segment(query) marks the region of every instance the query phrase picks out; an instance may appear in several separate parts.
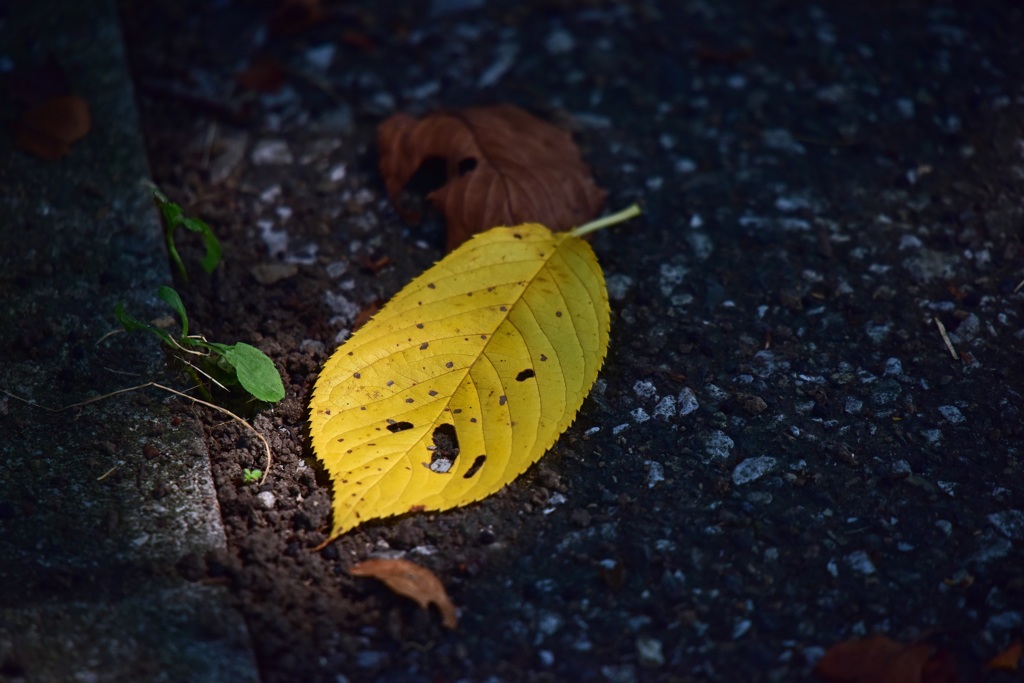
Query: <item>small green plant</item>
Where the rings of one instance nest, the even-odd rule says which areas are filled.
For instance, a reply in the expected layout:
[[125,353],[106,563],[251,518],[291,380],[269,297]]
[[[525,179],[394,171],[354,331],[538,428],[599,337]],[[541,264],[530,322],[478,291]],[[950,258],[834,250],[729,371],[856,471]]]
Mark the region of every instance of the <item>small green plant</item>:
[[255,484],[260,481],[261,477],[263,476],[263,472],[260,469],[246,468],[243,471],[243,485],[250,485]]
[[172,260],[176,265],[184,281],[188,283],[188,273],[177,249],[175,241],[175,234],[178,228],[182,227],[190,231],[200,234],[204,242],[205,252],[201,264],[206,273],[212,273],[222,259],[222,249],[219,241],[208,224],[199,219],[187,217],[179,205],[171,201],[156,187],[152,186],[153,199],[163,218],[166,232],[166,241],[169,254]]
[[192,369],[196,370],[218,385],[238,383],[246,391],[257,399],[272,403],[280,401],[285,393],[281,377],[270,358],[257,348],[243,342],[230,345],[208,341],[202,336],[189,334],[188,319],[183,302],[175,290],[167,286],[161,286],[156,294],[178,314],[181,325],[181,334],[175,337],[165,330],[137,319],[125,313],[123,303],[119,303],[115,312],[118,320],[127,331],[143,330],[156,336],[173,349],[187,355],[195,356],[202,368],[195,364],[186,362]]

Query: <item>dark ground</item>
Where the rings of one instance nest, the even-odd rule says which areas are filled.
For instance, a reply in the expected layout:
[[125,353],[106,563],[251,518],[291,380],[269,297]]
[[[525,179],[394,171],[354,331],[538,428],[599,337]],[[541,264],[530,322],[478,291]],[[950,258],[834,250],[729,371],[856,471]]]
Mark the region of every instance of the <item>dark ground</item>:
[[[286,35],[267,34],[271,3],[144,3],[125,0],[122,14],[155,182],[215,228],[225,244],[225,264],[214,276],[179,285],[198,330],[212,339],[255,343],[276,360],[288,397],[253,420],[274,446],[275,464],[262,488],[242,484],[242,468],[263,466],[261,451],[245,431],[210,414],[206,429],[230,551],[227,556],[193,557],[178,568],[195,581],[228,582],[246,615],[265,681],[807,681],[810,668],[830,644],[876,630],[907,641],[929,632],[972,673],[1024,630],[1024,510],[1021,409],[1024,279],[1024,14],[1017,3],[579,2],[336,3],[327,21]],[[392,112],[511,101],[572,129],[613,209],[643,198],[646,216],[593,239],[614,299],[611,348],[597,387],[553,451],[506,491],[465,509],[366,524],[317,553],[310,550],[325,539],[331,501],[305,429],[307,402],[319,368],[362,310],[386,299],[442,255],[443,224],[435,214],[414,228],[399,223],[376,169],[375,126]],[[436,571],[461,610],[460,629],[447,633],[435,615],[346,570],[373,554],[408,557]],[[256,96],[233,81],[257,55],[271,55],[289,71],[283,90]],[[935,318],[949,329],[959,360],[944,345]],[[1024,680],[1019,673],[989,675],[989,681]]]

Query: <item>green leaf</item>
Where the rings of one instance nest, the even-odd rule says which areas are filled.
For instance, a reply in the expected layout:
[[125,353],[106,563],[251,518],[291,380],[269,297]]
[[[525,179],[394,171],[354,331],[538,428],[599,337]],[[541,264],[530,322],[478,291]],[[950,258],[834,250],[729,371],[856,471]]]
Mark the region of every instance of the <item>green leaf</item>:
[[188,337],[188,319],[184,305],[179,295],[173,288],[166,286],[162,286],[158,288],[158,296],[169,305],[178,315],[181,321],[182,331],[181,335],[182,339]]
[[180,226],[188,230],[200,234],[204,242],[205,252],[201,264],[206,272],[211,273],[219,263],[222,257],[222,248],[216,236],[208,225],[200,219],[190,218],[185,216],[180,206],[170,200],[161,192],[157,188],[152,188],[154,201],[160,210],[165,222],[166,230],[166,241],[169,255],[187,282],[188,277],[186,269],[175,244],[175,233]]
[[168,345],[173,347],[174,343],[171,337],[166,331],[139,320],[125,313],[123,303],[118,303],[115,310],[115,314],[118,320],[127,332],[131,332],[139,330],[148,332],[156,336]]
[[258,399],[272,403],[280,401],[285,395],[282,379],[270,358],[257,348],[243,342],[232,345],[210,344],[222,353],[225,360],[235,369],[239,382],[245,390]]

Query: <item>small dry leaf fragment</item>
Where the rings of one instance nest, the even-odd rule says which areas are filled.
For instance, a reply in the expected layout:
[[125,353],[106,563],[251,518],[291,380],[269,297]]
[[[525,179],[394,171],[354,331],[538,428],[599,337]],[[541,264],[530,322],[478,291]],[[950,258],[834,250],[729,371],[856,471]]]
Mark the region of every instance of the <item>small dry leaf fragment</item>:
[[883,635],[872,635],[862,639],[845,641],[831,646],[814,668],[814,673],[820,678],[831,683],[955,683],[958,679],[954,660],[945,653],[937,650],[929,643],[922,641],[906,644],[891,639]]
[[596,185],[570,134],[510,104],[453,111],[438,111],[418,120],[406,114],[394,114],[378,127],[380,169],[393,202],[426,161],[439,158],[445,161],[447,182],[427,197],[446,216],[448,233],[447,246],[449,252],[474,234],[496,226],[539,223],[554,231],[571,229],[598,215],[607,193]]
[[327,15],[320,0],[282,0],[278,6],[274,9],[267,21],[269,35],[273,37],[291,35],[300,33],[325,20]]
[[84,99],[76,95],[59,95],[47,99],[29,107],[14,125],[15,141],[19,147],[43,159],[56,160],[70,153],[72,144],[84,137],[91,127],[91,118],[88,104]]
[[389,589],[398,594],[412,599],[425,609],[431,604],[435,604],[441,613],[443,625],[450,629],[457,628],[457,616],[455,607],[438,577],[429,570],[412,562],[402,559],[370,559],[353,566],[350,571],[352,575],[375,578],[383,582]]
[[988,664],[989,669],[998,670],[1017,671],[1021,660],[1024,657],[1024,644],[1021,640],[1017,640],[1005,650],[990,660]]
[[281,89],[285,82],[287,74],[279,61],[272,57],[262,57],[253,60],[247,68],[235,74],[235,81],[244,88],[263,93],[276,93]]

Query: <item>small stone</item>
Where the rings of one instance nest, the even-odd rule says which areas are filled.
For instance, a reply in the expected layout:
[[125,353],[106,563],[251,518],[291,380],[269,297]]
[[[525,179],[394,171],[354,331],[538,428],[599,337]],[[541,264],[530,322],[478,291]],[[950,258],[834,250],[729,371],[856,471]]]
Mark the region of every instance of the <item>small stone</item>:
[[276,505],[276,497],[271,491],[262,491],[256,495],[256,499],[265,510],[273,510]]
[[298,266],[292,263],[261,263],[250,267],[250,273],[259,284],[266,285],[271,285],[295,275],[299,272]]
[[287,143],[283,140],[270,139],[257,142],[251,154],[251,160],[254,165],[281,165],[293,163],[293,157]]
[[901,362],[896,358],[890,358],[886,360],[884,371],[884,375],[903,375],[903,370]]
[[644,464],[647,471],[647,484],[648,488],[652,488],[660,482],[665,481],[664,469],[661,463],[651,460],[646,460]]
[[879,381],[873,389],[871,395],[872,401],[877,405],[888,405],[897,399],[903,390],[900,384],[896,380],[890,379]]
[[723,432],[717,429],[706,436],[704,442],[706,457],[703,462],[709,462],[712,458],[725,459],[729,457],[731,450],[735,445],[733,440]]
[[1011,509],[988,515],[988,519],[998,531],[1010,539],[1019,540],[1024,540],[1024,511],[1015,509]]
[[962,413],[957,407],[950,405],[943,405],[938,408],[939,411],[946,420],[952,424],[959,424],[967,420]]
[[655,385],[651,382],[647,380],[636,381],[633,387],[633,389],[638,398],[642,400],[649,400],[657,398],[657,391]]
[[676,402],[678,416],[684,416],[690,414],[699,408],[699,403],[692,389],[685,387],[678,396]]
[[866,575],[874,574],[876,569],[872,561],[866,552],[862,550],[858,550],[853,552],[846,556],[845,560],[847,565],[853,570]]
[[769,456],[761,456],[759,457],[749,458],[739,463],[734,469],[732,475],[733,482],[737,485],[743,485],[754,481],[762,477],[776,467],[778,461],[774,458]]
[[652,668],[661,667],[664,663],[663,646],[661,641],[655,638],[641,637],[636,639],[636,644],[639,663],[643,666]]
[[756,416],[764,412],[768,408],[766,403],[760,396],[744,395],[740,397],[744,409],[750,414]]
[[654,409],[653,416],[658,419],[667,420],[673,417],[676,413],[676,399],[670,395],[662,398]]

